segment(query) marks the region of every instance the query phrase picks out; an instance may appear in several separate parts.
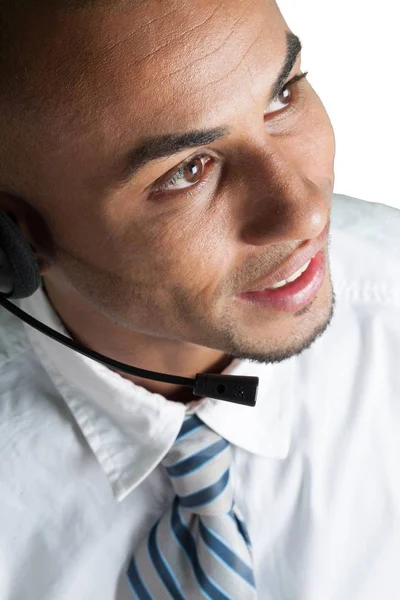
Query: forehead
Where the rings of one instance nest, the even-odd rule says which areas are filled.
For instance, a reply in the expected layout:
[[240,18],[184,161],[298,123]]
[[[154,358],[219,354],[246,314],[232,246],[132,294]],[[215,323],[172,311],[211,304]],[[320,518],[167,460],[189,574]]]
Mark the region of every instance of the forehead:
[[35,78],[41,94],[47,93],[53,104],[63,108],[74,106],[81,116],[86,114],[106,119],[116,127],[132,126],[138,136],[149,133],[149,123],[154,133],[161,134],[182,129],[218,126],[231,119],[242,95],[248,99],[265,91],[265,82],[274,78],[281,67],[286,48],[286,24],[274,0],[256,0],[250,3],[237,0],[183,2],[151,0],[146,2],[77,12],[54,19],[40,26],[47,28],[45,52],[41,43],[29,53],[34,71],[35,63],[43,65]]

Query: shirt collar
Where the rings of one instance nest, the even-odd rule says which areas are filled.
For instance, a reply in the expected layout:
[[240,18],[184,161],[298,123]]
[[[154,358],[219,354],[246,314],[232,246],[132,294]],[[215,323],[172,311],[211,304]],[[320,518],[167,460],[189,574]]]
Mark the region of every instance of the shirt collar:
[[[256,408],[251,408],[207,398],[188,406],[174,402],[133,383],[106,367],[56,342],[25,324],[27,335],[35,352],[67,404],[82,433],[109,480],[116,498],[121,501],[151,473],[168,452],[174,442],[186,415],[194,412],[211,428],[233,444],[254,454],[283,460],[289,452],[291,415],[293,392],[294,358],[278,364],[262,364],[236,359],[222,373],[233,375],[247,375],[260,377]],[[70,338],[70,337],[41,287],[32,297],[17,301],[18,306],[37,319]]]

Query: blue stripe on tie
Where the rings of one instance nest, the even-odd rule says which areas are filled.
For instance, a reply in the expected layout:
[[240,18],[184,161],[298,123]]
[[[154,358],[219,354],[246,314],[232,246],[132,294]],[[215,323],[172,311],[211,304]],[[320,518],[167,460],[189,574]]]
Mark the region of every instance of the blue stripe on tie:
[[251,541],[246,525],[233,511],[230,513],[233,519],[236,523],[240,532],[245,540],[249,548],[253,547]]
[[152,529],[148,539],[148,550],[155,569],[161,580],[174,600],[186,600],[182,593],[181,589],[174,574],[171,571],[168,565],[159,550],[156,537],[157,530],[159,522]]
[[141,579],[137,569],[135,559],[133,558],[126,574],[127,578],[130,588],[134,593],[136,598],[140,600],[154,600],[148,591]]
[[200,564],[197,553],[196,544],[191,531],[182,523],[179,512],[179,502],[177,497],[173,504],[171,516],[171,526],[172,532],[180,546],[182,547],[188,558],[191,564],[198,583],[200,587],[207,595],[210,600],[235,600],[229,596],[205,573]]
[[243,562],[241,558],[228,547],[224,541],[219,538],[216,533],[204,526],[200,517],[199,528],[204,541],[213,554],[219,558],[222,562],[243,579],[251,586],[255,588],[254,576],[251,568],[247,564]]
[[166,467],[168,474],[172,477],[179,477],[191,473],[195,471],[223,452],[230,444],[224,439],[220,439],[192,455],[186,458]]
[[204,489],[189,495],[179,497],[180,503],[184,508],[193,508],[205,505],[218,498],[223,492],[227,486],[229,479],[229,467],[217,482]]
[[193,431],[205,425],[196,415],[192,416],[187,418],[184,421],[180,431],[176,439],[177,441],[188,435]]

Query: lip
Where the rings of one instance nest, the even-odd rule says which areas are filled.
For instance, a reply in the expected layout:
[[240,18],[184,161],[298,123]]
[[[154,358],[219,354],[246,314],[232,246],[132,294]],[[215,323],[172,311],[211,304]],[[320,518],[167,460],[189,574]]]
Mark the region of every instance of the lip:
[[279,282],[287,279],[290,277],[310,260],[325,247],[328,239],[330,227],[330,219],[320,235],[315,239],[310,241],[304,245],[296,252],[265,278],[254,283],[249,289],[244,291],[243,294],[265,291],[268,288]]
[[306,271],[295,281],[280,288],[242,294],[237,298],[251,305],[271,309],[283,313],[297,312],[310,304],[323,286],[327,272],[326,263],[327,250],[323,249],[312,259],[310,264]]

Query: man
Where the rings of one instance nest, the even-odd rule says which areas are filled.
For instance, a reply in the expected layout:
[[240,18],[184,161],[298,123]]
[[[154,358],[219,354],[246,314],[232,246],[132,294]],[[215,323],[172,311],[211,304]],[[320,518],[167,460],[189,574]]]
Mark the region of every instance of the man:
[[[185,387],[124,375],[63,347],[0,308],[0,596],[2,600],[104,600],[134,598],[224,598],[270,600],[372,600],[397,597],[400,548],[399,396],[400,289],[398,279],[400,215],[395,209],[333,194],[335,142],[331,125],[323,105],[301,69],[301,45],[272,0],[205,2],[117,1],[1,1],[0,104],[0,210],[11,217],[34,252],[43,280],[39,291],[15,303],[34,317],[96,351],[135,367],[189,377],[206,372],[260,377],[256,408],[196,397]],[[182,472],[172,472],[193,457],[201,442],[199,432],[224,450],[224,487],[230,505],[210,516],[185,508]],[[217,479],[216,457],[206,455],[212,466],[206,477]],[[303,274],[291,284],[286,280],[301,268]],[[193,446],[182,451],[185,436]]]

